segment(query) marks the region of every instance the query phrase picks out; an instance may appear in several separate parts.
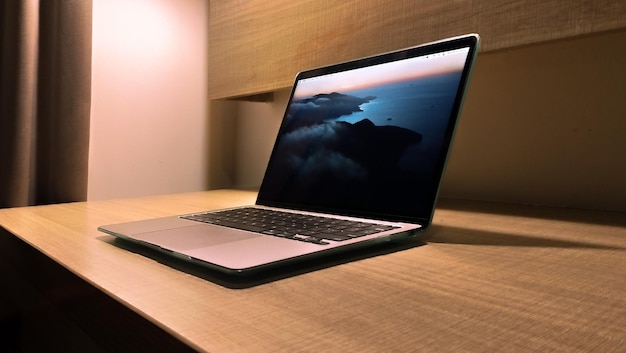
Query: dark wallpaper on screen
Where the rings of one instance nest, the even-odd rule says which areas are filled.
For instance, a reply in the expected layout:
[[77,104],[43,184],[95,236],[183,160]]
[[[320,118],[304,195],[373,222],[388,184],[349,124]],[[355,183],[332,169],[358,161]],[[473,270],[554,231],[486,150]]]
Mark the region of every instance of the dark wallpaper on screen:
[[300,96],[296,90],[288,108],[265,178],[273,182],[264,184],[262,191],[264,198],[292,205],[306,203],[320,209],[349,209],[359,211],[389,213],[390,209],[401,214],[417,214],[430,211],[431,204],[419,201],[432,198],[433,185],[438,182],[439,171],[437,166],[462,73],[460,70],[391,82],[383,80],[379,83],[347,90],[319,91]]

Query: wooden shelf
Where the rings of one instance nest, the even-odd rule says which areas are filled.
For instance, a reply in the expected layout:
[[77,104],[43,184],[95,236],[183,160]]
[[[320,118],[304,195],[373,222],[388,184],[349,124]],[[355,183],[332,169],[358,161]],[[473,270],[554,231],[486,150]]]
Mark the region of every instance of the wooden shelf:
[[209,55],[209,99],[216,99],[249,96],[290,86],[296,73],[301,70],[396,49],[469,32],[478,32],[483,40],[482,51],[485,52],[626,28],[626,2],[618,0],[551,1],[494,0],[390,1],[359,0],[355,1],[328,1],[306,0],[280,2],[260,0],[240,1],[221,1],[210,2]]

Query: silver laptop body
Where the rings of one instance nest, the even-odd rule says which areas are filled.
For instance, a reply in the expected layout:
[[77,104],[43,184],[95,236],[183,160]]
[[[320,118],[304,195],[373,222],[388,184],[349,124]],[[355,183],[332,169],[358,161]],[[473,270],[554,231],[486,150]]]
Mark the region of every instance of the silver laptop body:
[[[479,45],[479,35],[470,34],[298,73],[287,106],[255,205],[232,209],[101,226],[98,230],[184,260],[230,274],[245,275],[274,266],[376,243],[421,235],[430,225],[446,162]],[[267,211],[280,211],[289,220],[277,222],[292,227],[287,231],[269,229]],[[318,218],[303,220],[301,215],[331,218],[342,229],[320,228]],[[233,217],[251,220],[255,216],[254,225],[232,225]],[[293,222],[290,214],[299,215]]]

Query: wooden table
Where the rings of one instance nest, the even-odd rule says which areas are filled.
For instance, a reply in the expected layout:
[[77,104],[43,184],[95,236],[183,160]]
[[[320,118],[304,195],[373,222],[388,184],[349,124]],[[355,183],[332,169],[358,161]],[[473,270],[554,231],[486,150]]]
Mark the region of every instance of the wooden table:
[[25,351],[57,345],[60,351],[118,351],[303,352],[626,352],[626,216],[621,213],[582,211],[441,200],[426,246],[416,242],[396,244],[348,254],[348,261],[335,257],[325,262],[311,262],[242,282],[175,263],[161,263],[155,254],[142,253],[95,230],[98,225],[253,203],[255,192],[220,190],[214,191],[119,200],[74,203],[0,210],[0,223],[7,231],[0,232],[0,271],[3,283],[0,311],[0,351],[21,347]]

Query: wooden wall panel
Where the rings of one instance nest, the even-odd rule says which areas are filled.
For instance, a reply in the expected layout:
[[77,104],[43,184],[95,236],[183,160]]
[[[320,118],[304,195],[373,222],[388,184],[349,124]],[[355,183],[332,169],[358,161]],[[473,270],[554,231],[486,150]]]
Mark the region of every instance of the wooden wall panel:
[[210,6],[209,51],[209,98],[214,99],[248,96],[290,86],[295,75],[300,70],[405,47],[450,36],[477,31],[483,38],[483,52],[622,28],[626,28],[626,3],[622,0],[558,0],[554,1],[534,0],[390,0],[294,0],[290,1],[266,0],[212,0]]

